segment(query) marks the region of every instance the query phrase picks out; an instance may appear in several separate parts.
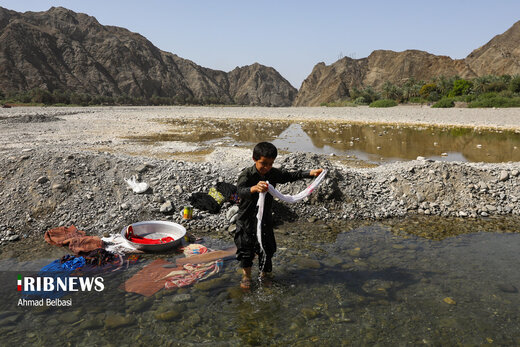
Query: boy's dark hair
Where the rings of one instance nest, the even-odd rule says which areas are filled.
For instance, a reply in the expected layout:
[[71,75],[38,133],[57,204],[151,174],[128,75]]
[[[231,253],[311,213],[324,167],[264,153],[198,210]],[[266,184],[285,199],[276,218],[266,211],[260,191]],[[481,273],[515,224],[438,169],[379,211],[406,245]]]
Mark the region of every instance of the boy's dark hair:
[[253,159],[255,160],[259,160],[262,156],[267,158],[271,158],[275,159],[277,156],[277,149],[272,143],[266,142],[260,142],[254,147],[253,152]]

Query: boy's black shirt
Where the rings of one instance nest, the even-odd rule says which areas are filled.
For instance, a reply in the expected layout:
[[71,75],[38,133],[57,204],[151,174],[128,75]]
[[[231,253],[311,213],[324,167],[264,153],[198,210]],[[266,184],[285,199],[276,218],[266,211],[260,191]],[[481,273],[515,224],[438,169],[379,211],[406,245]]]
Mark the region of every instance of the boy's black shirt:
[[[237,232],[244,231],[247,233],[256,233],[257,221],[256,217],[257,211],[257,204],[259,193],[251,193],[250,188],[261,181],[267,181],[274,187],[279,183],[281,184],[296,181],[305,178],[310,178],[310,171],[287,171],[282,169],[272,168],[265,176],[261,176],[254,165],[243,170],[238,179],[237,184],[237,188],[240,199],[239,210],[237,218]],[[272,228],[273,224],[272,213],[273,196],[270,194],[266,194],[264,208],[264,213],[262,219],[262,229]]]

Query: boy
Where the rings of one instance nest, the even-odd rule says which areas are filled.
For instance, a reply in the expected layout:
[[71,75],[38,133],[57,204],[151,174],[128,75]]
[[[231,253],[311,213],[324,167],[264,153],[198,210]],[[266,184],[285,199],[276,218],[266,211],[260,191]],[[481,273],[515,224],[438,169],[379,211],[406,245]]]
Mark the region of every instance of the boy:
[[273,201],[271,194],[266,194],[262,224],[262,242],[265,253],[263,255],[256,236],[257,222],[257,203],[259,194],[268,190],[267,180],[274,187],[279,183],[281,184],[319,175],[324,169],[316,169],[305,172],[301,171],[290,172],[272,167],[277,154],[277,149],[273,144],[266,142],[261,142],[254,147],[253,154],[254,165],[243,170],[238,179],[237,186],[240,199],[239,210],[237,220],[237,227],[234,239],[237,249],[237,258],[240,262],[243,274],[240,286],[245,289],[249,289],[251,285],[251,267],[256,253],[259,257],[259,267],[261,271],[260,278],[265,280],[271,277],[272,265],[271,259],[276,250],[276,244],[273,229],[272,207]]

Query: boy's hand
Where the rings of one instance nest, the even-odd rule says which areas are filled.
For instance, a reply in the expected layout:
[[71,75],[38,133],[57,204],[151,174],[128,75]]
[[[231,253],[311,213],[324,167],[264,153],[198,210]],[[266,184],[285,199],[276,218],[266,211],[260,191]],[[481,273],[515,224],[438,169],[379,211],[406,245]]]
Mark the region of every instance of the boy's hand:
[[262,193],[267,191],[268,189],[268,183],[264,181],[260,181],[257,185],[251,187],[250,191],[252,192],[250,193]]
[[320,175],[322,173],[323,169],[321,168],[319,169],[315,169],[310,171],[310,176],[312,176],[316,177]]

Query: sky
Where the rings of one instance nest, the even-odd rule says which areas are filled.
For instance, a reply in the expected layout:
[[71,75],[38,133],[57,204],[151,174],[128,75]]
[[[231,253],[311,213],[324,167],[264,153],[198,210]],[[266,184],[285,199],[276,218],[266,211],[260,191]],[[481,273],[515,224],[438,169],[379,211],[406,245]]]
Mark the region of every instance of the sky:
[[395,0],[377,1],[369,0],[345,1],[322,0],[318,1],[266,0],[248,1],[162,0],[74,0],[58,1],[36,0],[0,0],[0,6],[18,12],[47,10],[53,6],[60,6],[93,16],[103,25],[120,26],[144,36],[160,49],[193,61],[199,65],[228,72],[238,66],[250,65],[256,62],[274,68],[297,89],[319,61],[330,64],[344,56],[357,59],[367,57],[373,50],[384,49],[396,51],[416,49],[457,59],[466,57],[470,52],[486,43],[495,36],[504,32],[520,19],[520,0],[457,0],[413,1]]

